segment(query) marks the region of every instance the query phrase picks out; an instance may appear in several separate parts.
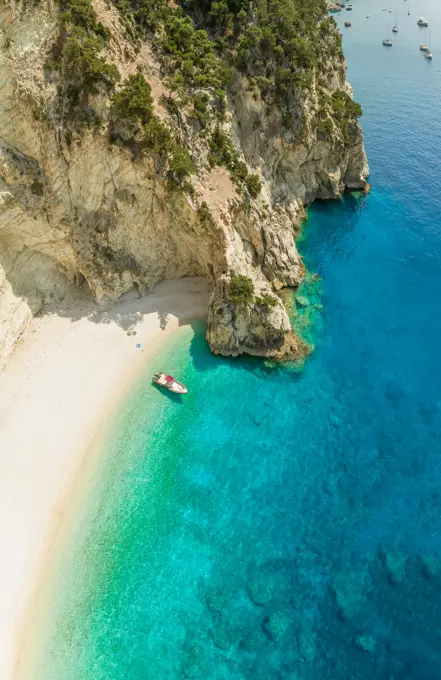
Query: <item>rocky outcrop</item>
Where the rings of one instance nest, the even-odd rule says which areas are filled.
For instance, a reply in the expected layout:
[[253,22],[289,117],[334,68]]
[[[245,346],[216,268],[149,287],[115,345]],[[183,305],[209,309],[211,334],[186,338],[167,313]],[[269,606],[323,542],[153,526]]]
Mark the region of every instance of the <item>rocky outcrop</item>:
[[[135,157],[128,149],[108,143],[109,100],[104,91],[94,96],[92,104],[101,117],[101,127],[83,129],[80,136],[67,135],[56,113],[57,87],[43,68],[58,32],[59,8],[53,0],[30,3],[17,0],[0,6],[0,366],[32,318],[46,303],[61,299],[75,288],[87,286],[97,301],[114,300],[135,285],[144,295],[161,279],[198,275],[207,276],[213,284],[207,338],[214,352],[232,355],[243,353],[279,357],[304,352],[304,345],[294,337],[287,313],[276,291],[286,286],[299,286],[304,269],[294,243],[294,233],[303,218],[303,205],[316,198],[338,197],[345,187],[363,187],[368,173],[360,128],[355,123],[350,144],[337,139],[322,141],[308,126],[301,140],[295,130],[285,131],[277,112],[269,113],[258,98],[252,98],[244,81],[237,77],[229,103],[226,126],[249,167],[262,177],[262,191],[256,200],[239,196],[225,168],[209,168],[204,147],[192,126],[183,121],[179,134],[199,164],[192,194],[171,188],[157,173],[150,157]],[[156,113],[173,127],[175,123],[161,103],[162,70],[146,44],[139,52],[126,38],[118,13],[98,1],[94,3],[102,21],[111,26],[113,37],[108,53],[123,77],[140,69],[152,86]],[[232,274],[252,278],[255,298],[245,305],[233,302],[227,295]],[[340,64],[329,83],[330,91],[346,84]],[[307,117],[313,118],[314,100],[299,103]],[[274,297],[271,305],[261,304],[266,294]],[[202,204],[211,217],[201,214]]]

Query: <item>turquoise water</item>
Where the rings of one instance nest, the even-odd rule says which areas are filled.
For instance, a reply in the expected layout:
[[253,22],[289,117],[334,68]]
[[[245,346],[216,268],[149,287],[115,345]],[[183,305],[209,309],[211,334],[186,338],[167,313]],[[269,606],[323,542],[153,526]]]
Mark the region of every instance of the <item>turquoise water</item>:
[[[389,12],[381,13],[382,0],[354,0],[353,25],[344,36],[350,79],[366,113],[363,120],[373,188],[371,196],[313,206],[300,246],[308,267],[322,278],[303,291],[312,303],[296,321],[301,324],[310,316],[316,349],[302,374],[288,369],[268,370],[257,360],[221,360],[210,355],[200,325],[183,329],[164,349],[153,368],[165,366],[190,386],[189,398],[179,401],[154,390],[147,379],[123,405],[88,504],[61,567],[62,591],[48,603],[49,636],[42,667],[31,676],[40,680],[180,680],[184,678],[223,680],[409,679],[432,680],[441,677],[441,313],[441,8],[435,0],[395,3],[400,31],[391,50],[381,47]],[[418,51],[421,33],[414,22],[421,13],[430,20],[434,62],[428,64]]]

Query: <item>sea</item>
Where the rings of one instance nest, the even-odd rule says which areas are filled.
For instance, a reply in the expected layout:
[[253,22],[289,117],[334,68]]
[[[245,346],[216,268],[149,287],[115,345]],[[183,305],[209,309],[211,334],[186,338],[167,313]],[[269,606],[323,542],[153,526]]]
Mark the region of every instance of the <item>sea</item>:
[[[64,547],[53,585],[44,601],[44,626],[35,621],[39,651],[31,680],[351,680],[438,680],[441,676],[441,9],[439,0],[353,0],[353,10],[337,16],[354,93],[364,110],[362,122],[370,168],[371,194],[347,193],[341,200],[311,205],[298,245],[310,273],[299,291],[303,299],[291,309],[295,325],[315,348],[302,370],[297,366],[274,367],[254,358],[227,359],[213,356],[205,343],[203,323],[185,326],[167,340],[113,419],[79,514],[67,521],[69,540]],[[150,385],[151,372],[163,368],[176,375],[190,388],[186,399],[166,395]],[[429,31],[416,26],[420,14],[429,20],[432,63],[424,59],[418,44],[429,41]],[[381,44],[395,22],[399,30],[390,49]]]

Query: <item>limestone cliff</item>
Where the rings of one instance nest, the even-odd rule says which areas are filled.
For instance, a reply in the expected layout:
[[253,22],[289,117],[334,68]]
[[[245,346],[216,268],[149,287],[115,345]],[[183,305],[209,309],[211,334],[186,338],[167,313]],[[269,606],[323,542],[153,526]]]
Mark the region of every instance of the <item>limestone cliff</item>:
[[[304,271],[292,237],[303,216],[303,206],[316,198],[338,197],[346,187],[365,187],[368,172],[361,130],[354,119],[343,130],[317,126],[317,111],[325,119],[316,80],[300,100],[298,93],[290,126],[275,106],[270,107],[252,87],[249,75],[234,70],[220,127],[233,142],[235,153],[259,186],[248,193],[227,168],[209,162],[210,145],[206,143],[215,123],[196,124],[183,98],[175,112],[169,108],[174,98],[167,95],[166,76],[154,39],[130,39],[130,25],[115,4],[93,0],[93,10],[108,38],[102,54],[116,68],[122,79],[140,72],[151,87],[155,120],[162,121],[191,156],[195,169],[190,184],[178,185],[159,169],[157,156],[138,152],[140,135],[129,145],[120,132],[119,143],[112,143],[112,97],[108,87],[99,85],[87,95],[88,124],[73,125],[71,112],[65,113],[61,75],[48,65],[60,34],[60,5],[54,0],[0,2],[0,366],[34,315],[46,304],[86,285],[98,301],[114,300],[135,285],[145,294],[161,279],[197,275],[208,276],[213,286],[207,338],[213,351],[225,354],[249,353],[267,356],[293,355],[302,348],[292,332],[288,317],[277,291],[286,286],[298,286]],[[344,62],[334,59],[319,90],[330,98],[333,92],[347,90]],[[234,277],[251,279],[253,293],[246,299],[234,299],[229,290]]]

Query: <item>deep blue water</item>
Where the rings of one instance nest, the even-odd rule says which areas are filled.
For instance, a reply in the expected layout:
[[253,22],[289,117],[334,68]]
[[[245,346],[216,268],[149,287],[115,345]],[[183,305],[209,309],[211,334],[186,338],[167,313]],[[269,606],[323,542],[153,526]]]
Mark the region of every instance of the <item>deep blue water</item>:
[[[395,3],[400,31],[390,51],[380,45],[392,16],[381,10],[383,0],[354,0],[353,26],[343,35],[350,79],[365,113],[363,121],[373,189],[369,197],[346,196],[342,201],[312,206],[300,246],[309,270],[320,274],[321,281],[304,286],[312,306],[302,313],[311,318],[316,349],[302,374],[287,369],[269,370],[259,361],[218,359],[208,352],[201,326],[187,327],[166,347],[156,363],[183,377],[191,391],[182,404],[151,389],[147,376],[121,410],[90,501],[63,561],[61,593],[49,604],[48,636],[37,680],[128,680],[200,678],[206,680],[433,679],[441,678],[441,249],[441,6],[434,0]],[[422,36],[415,19],[422,13],[430,20],[433,63],[427,63],[417,49]]]

